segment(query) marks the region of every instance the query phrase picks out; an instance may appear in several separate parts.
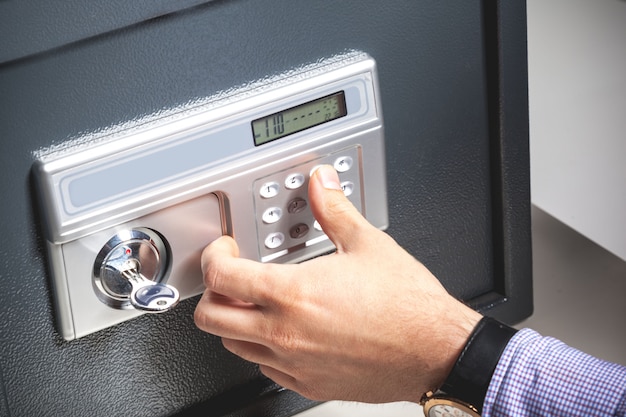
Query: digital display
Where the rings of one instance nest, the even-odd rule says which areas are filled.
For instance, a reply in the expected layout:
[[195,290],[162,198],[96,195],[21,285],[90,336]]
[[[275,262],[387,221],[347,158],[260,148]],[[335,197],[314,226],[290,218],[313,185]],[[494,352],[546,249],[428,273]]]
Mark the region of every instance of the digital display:
[[347,115],[344,91],[341,91],[267,116],[252,121],[252,127],[255,146],[261,145],[289,135],[342,117]]

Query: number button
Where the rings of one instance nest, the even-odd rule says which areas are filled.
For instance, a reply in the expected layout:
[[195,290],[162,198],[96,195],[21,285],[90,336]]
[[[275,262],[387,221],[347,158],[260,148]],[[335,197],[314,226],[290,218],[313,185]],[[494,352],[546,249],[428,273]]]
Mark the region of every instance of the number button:
[[260,193],[261,197],[266,198],[270,198],[275,197],[279,192],[279,188],[280,190],[279,184],[276,182],[267,182],[262,185],[260,189]]
[[339,158],[335,160],[334,165],[335,170],[339,172],[339,173],[343,173],[346,172],[351,169],[353,165],[353,161],[352,157],[348,156],[344,156]]
[[276,232],[268,235],[265,240],[265,246],[269,249],[275,249],[279,247],[284,243],[285,239],[284,233]]
[[301,223],[292,227],[290,230],[290,236],[294,239],[298,239],[304,237],[309,231],[309,227],[305,224]]
[[281,209],[277,207],[272,207],[268,209],[263,213],[262,218],[263,222],[267,224],[271,224],[275,223],[281,219],[282,215],[282,209]]
[[345,196],[350,196],[354,191],[354,183],[350,181],[346,181],[341,183],[341,187],[343,191]]
[[287,209],[289,213],[294,214],[298,213],[304,210],[307,206],[307,201],[301,198],[295,198],[288,203]]
[[286,178],[285,183],[285,187],[288,189],[292,190],[300,188],[304,183],[305,181],[305,176],[299,173],[293,173],[295,174],[291,174]]

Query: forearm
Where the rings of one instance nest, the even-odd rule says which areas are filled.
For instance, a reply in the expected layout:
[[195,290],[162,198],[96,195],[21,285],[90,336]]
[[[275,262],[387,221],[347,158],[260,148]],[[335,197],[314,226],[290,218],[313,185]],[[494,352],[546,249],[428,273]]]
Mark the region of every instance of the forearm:
[[553,338],[543,337],[530,329],[524,329],[515,335],[505,350],[496,369],[486,396],[483,408],[483,417],[526,416],[557,416],[561,417],[576,416],[626,416],[626,367],[602,361],[572,348]]

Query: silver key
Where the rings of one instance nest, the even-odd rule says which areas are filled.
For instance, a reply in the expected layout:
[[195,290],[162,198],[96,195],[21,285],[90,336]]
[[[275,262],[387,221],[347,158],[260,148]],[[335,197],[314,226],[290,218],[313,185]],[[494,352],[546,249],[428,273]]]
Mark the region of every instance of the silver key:
[[123,276],[129,281],[132,286],[132,290],[129,297],[130,302],[133,307],[139,310],[155,313],[164,312],[170,310],[178,304],[180,297],[178,290],[174,287],[170,285],[153,281],[143,276],[139,271],[139,266],[137,261],[133,259],[128,259],[120,269]]

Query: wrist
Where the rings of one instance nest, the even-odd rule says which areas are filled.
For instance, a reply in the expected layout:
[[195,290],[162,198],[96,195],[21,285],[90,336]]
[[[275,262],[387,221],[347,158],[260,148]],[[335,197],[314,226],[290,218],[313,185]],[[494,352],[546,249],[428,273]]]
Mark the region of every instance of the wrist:
[[449,347],[445,349],[438,350],[442,356],[437,378],[434,378],[429,389],[435,389],[441,387],[444,383],[446,379],[452,371],[454,366],[479,322],[483,319],[482,315],[469,307],[463,304],[460,311],[456,311],[454,316],[456,319],[447,326],[446,332],[447,340],[443,345]]
[[423,327],[415,336],[411,344],[414,350],[414,361],[423,367],[412,370],[420,376],[414,380],[415,384],[406,384],[406,400],[419,403],[425,391],[435,391],[442,386],[450,373],[473,331],[484,316],[454,299],[454,303],[441,303],[446,305],[446,310],[440,312],[434,316],[440,323],[435,326],[428,326],[429,336],[425,336]]
[[516,332],[516,330],[489,317],[482,317],[471,333],[466,342],[446,379],[440,387],[440,391],[449,396],[471,405],[481,412],[485,396],[493,374],[501,356],[509,341]]

